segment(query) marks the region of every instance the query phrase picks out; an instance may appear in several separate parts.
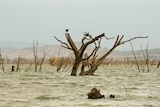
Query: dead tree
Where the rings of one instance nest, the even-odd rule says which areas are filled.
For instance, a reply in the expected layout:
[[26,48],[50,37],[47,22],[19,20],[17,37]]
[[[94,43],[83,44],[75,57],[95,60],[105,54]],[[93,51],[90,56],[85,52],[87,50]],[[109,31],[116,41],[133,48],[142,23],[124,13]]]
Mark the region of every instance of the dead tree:
[[43,56],[40,62],[39,72],[43,71],[42,70],[42,66],[46,56],[49,52],[50,51],[45,52],[44,50]]
[[145,60],[145,63],[147,67],[147,72],[151,71],[150,70],[149,63],[149,57],[148,44],[147,45],[147,46],[145,50],[145,52],[142,47],[141,45],[141,49]]
[[150,71],[149,62],[149,53],[148,46],[147,44],[146,53],[146,59],[147,71],[149,72]]
[[18,57],[17,62],[17,64],[16,71],[20,71],[20,64],[22,59],[20,58],[22,57]]
[[0,65],[2,65],[2,69],[4,73],[4,63],[1,52],[1,48],[0,51]]
[[130,42],[132,49],[132,53],[133,53],[136,65],[139,72],[141,71],[140,68],[140,66],[137,58],[134,51],[132,43]]
[[38,45],[38,41],[36,42],[36,46],[34,41],[33,39],[33,48],[34,60],[35,68],[35,72],[37,72],[38,59],[37,57]]
[[[81,70],[80,75],[93,75],[95,71],[98,67],[103,61],[107,56],[111,54],[115,48],[125,43],[133,40],[139,38],[148,38],[146,37],[135,37],[131,39],[124,41],[122,41],[122,40],[124,36],[121,36],[121,37],[118,35],[116,40],[112,48],[104,55],[101,58],[97,59],[96,58],[97,54],[96,54],[100,47],[100,43],[103,36],[104,37],[107,39],[108,39],[110,38],[106,38],[105,35],[104,33],[100,35],[93,38],[89,33],[85,33],[83,38],[82,39],[82,44],[80,48],[78,49],[71,37],[69,33],[67,32],[65,35],[68,43],[64,42],[63,42],[54,36],[54,38],[62,44],[62,47],[66,48],[73,51],[75,56],[75,58],[71,74],[71,76],[76,76],[81,62],[85,60],[88,60],[92,55],[92,61],[91,68],[87,71],[82,71]],[[83,59],[84,52],[89,45],[91,44],[93,43],[95,44],[95,48],[92,52],[88,57],[88,58]],[[97,45],[95,43],[97,40],[99,45]],[[87,37],[87,41],[85,43],[84,40],[86,40]]]

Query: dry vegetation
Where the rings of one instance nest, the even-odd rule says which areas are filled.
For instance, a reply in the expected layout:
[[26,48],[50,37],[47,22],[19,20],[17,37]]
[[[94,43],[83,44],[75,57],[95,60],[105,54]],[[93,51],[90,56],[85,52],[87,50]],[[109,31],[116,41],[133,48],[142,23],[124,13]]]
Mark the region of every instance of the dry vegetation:
[[[136,59],[133,57],[121,56],[123,57],[117,58],[106,58],[101,64],[101,66],[122,67],[120,66],[131,67],[137,67],[137,70],[139,72],[149,72],[149,67],[154,66],[158,68],[159,68],[160,64],[160,61],[159,61],[155,59],[148,59],[146,63],[146,59],[143,57],[137,57],[137,59]],[[37,67],[41,68],[42,70],[42,65],[45,64],[49,64],[50,66],[57,67],[57,72],[63,71],[67,71],[68,67],[72,67],[74,63],[74,57],[54,57],[47,59],[39,58],[37,60]],[[7,64],[10,65],[14,65],[16,69],[14,70],[17,71],[29,71],[30,69],[34,69],[34,59],[30,59],[22,58],[21,57],[10,60],[2,57],[1,53],[0,56],[0,66],[1,64],[0,70],[1,68],[4,73],[5,71],[5,66],[3,66]],[[85,69],[89,69],[91,67],[92,61],[93,60],[88,59],[87,62],[82,62],[81,65],[82,67],[82,65],[86,67]],[[21,66],[23,66],[25,65],[27,66],[25,70],[21,69]],[[43,63],[42,64],[42,59],[43,59]],[[138,66],[137,65],[138,62]],[[139,66],[139,69],[138,67]]]

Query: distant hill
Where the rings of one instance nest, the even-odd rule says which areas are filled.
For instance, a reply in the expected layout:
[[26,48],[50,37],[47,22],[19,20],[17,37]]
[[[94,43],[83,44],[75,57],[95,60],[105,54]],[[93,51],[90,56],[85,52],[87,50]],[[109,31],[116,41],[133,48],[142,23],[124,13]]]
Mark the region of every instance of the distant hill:
[[5,47],[14,47],[15,48],[16,46],[17,49],[21,49],[25,47],[29,47],[33,45],[31,44],[33,43],[27,42],[13,41],[0,41],[0,48]]
[[[27,47],[32,47],[33,45],[33,43],[32,42],[28,42],[14,41],[0,41],[0,49],[3,49],[5,51],[7,50],[3,48],[9,48],[19,49],[23,49]],[[38,43],[39,46],[43,46],[46,44],[44,43]],[[9,49],[9,50],[10,50],[11,49]]]
[[10,47],[2,47],[1,50],[3,53],[9,53],[13,51],[16,51],[17,49],[18,48]]
[[[28,47],[21,49],[17,49],[13,47],[4,47],[2,48],[1,49],[2,54],[4,57],[8,57],[10,59],[21,57],[32,59],[33,57],[33,49],[32,47]],[[43,57],[43,55],[46,51],[48,53],[47,56],[47,58],[54,56],[58,56],[58,55],[62,56],[63,53],[63,56],[68,56],[71,51],[67,50],[68,49],[64,49],[59,45],[47,45],[45,46],[38,47],[38,57]]]
[[[38,47],[38,57],[43,57],[44,52],[48,52],[47,56],[46,57],[46,58],[50,58],[54,56],[54,57],[61,56],[74,56],[73,52],[70,50],[64,48],[59,45],[46,45]],[[10,59],[19,58],[17,57],[22,57],[30,59],[34,58],[33,57],[33,48],[31,47],[26,47],[22,49],[20,49],[13,47],[1,47],[2,55],[4,57],[8,57]],[[109,55],[109,58],[120,58],[124,57],[123,58],[127,56],[128,57],[133,57],[132,51],[114,51],[113,53]],[[158,48],[156,49],[151,49],[149,50],[149,54],[150,58],[160,60],[160,49]],[[99,52],[98,53],[99,56],[101,56],[105,54],[108,50],[108,48],[104,47],[106,48],[100,48]],[[142,51],[143,50],[135,50],[135,52],[138,57],[142,57],[143,56]],[[86,49],[86,53],[91,53],[94,48],[95,47],[90,46]],[[77,45],[79,48],[81,44],[79,43]]]

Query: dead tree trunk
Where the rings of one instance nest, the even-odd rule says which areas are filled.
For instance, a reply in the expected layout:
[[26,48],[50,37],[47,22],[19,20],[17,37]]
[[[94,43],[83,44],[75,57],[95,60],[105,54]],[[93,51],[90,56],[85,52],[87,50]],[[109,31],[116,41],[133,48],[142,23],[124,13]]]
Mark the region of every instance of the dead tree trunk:
[[3,59],[1,53],[1,48],[0,51],[0,64],[2,65],[2,69],[4,73],[4,66],[3,63],[4,65]]
[[150,63],[149,58],[149,53],[148,46],[147,44],[146,53],[146,61],[147,69],[148,73],[150,70],[149,63],[150,65],[149,61]]
[[72,69],[71,76],[76,76],[78,71],[79,66],[81,62],[82,57],[80,56],[76,56],[74,64]]
[[17,66],[16,71],[20,71],[20,69],[21,57],[18,57],[17,62]]

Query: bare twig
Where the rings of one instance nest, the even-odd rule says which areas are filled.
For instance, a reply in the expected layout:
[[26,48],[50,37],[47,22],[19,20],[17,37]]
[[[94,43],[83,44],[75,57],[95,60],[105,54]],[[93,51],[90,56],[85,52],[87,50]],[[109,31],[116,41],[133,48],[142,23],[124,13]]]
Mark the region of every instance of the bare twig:
[[28,67],[27,67],[25,71],[27,72],[31,67],[33,64],[33,62],[31,62]]
[[[149,64],[149,57],[148,44],[147,45],[145,53],[143,49],[141,45],[141,47],[143,55],[144,56],[145,62],[147,66],[147,71],[149,72],[150,71]],[[146,54],[146,55],[145,56],[145,54]]]
[[132,43],[130,42],[132,50],[132,52],[134,56],[138,70],[140,73],[140,68],[139,63],[135,54]]
[[39,72],[43,71],[42,70],[42,67],[44,60],[46,56],[49,52],[49,49],[46,53],[44,50],[43,56],[40,62]]
[[20,69],[21,57],[18,57],[17,62],[17,66],[16,71],[20,71]]
[[147,44],[146,51],[147,60],[146,58],[147,69],[148,73],[150,71],[149,64],[149,52],[148,48],[149,44]]
[[98,56],[97,53],[100,48],[101,40],[102,39],[101,37],[98,41],[98,46],[95,47],[95,50],[92,60],[91,68],[92,67],[96,60]]
[[65,60],[63,59],[61,59],[58,66],[57,67],[57,72],[59,72],[62,68],[65,63]]
[[124,44],[125,43],[133,40],[139,38],[148,38],[148,36],[140,36],[138,37],[134,37],[128,40],[122,42],[119,44]]
[[109,37],[105,36],[104,36],[107,40],[114,39],[114,37],[107,38]]
[[[96,41],[94,41],[95,47],[89,56],[87,54],[87,57],[84,57],[86,58],[81,60],[87,60],[92,56],[93,56],[93,60],[94,59],[96,55],[98,50],[99,50],[102,37],[101,39],[101,36],[98,40],[97,38],[98,43],[98,47]],[[89,34],[90,39],[88,40],[93,40],[93,37],[90,35]]]
[[94,52],[95,54],[96,49],[96,47],[91,53],[88,57],[88,54],[87,57],[83,58],[82,61],[87,60],[92,56],[93,56]]
[[33,39],[33,48],[34,58],[35,68],[35,72],[37,72],[37,65],[38,61],[37,63],[38,57],[37,59],[38,46],[38,42],[37,40],[36,45],[35,47],[35,43]]

